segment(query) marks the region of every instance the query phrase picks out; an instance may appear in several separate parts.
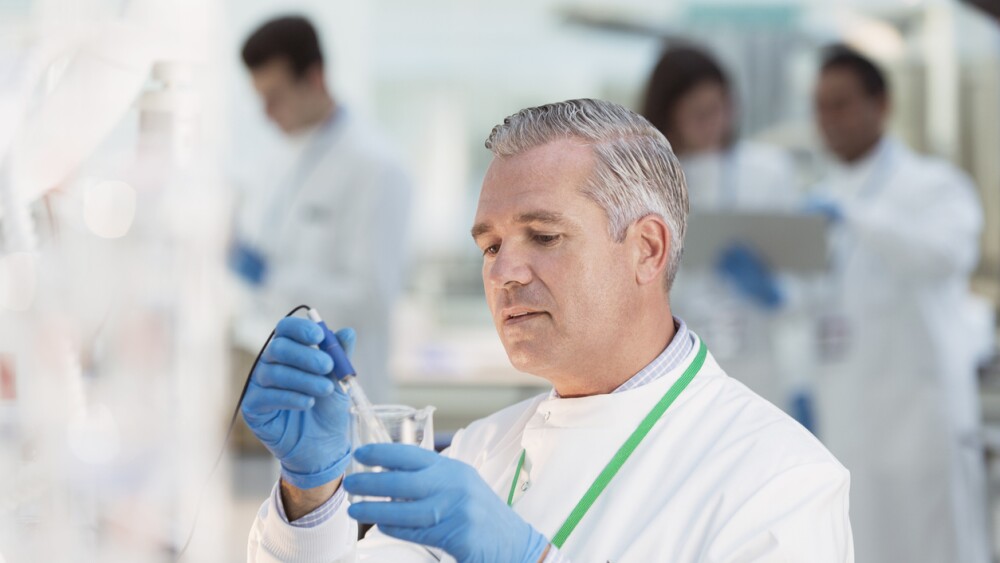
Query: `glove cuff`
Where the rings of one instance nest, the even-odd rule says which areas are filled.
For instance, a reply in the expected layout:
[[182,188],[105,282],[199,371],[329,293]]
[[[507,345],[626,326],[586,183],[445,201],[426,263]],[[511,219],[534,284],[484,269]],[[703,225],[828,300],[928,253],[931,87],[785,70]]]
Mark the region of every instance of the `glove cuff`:
[[283,481],[299,489],[311,489],[321,486],[334,480],[341,475],[345,473],[347,467],[351,460],[351,452],[350,448],[344,455],[328,468],[319,471],[308,473],[299,473],[288,469],[282,462],[281,467],[281,477]]
[[522,563],[537,563],[540,559],[546,548],[550,542],[546,537],[529,525],[529,529],[531,533],[522,559]]

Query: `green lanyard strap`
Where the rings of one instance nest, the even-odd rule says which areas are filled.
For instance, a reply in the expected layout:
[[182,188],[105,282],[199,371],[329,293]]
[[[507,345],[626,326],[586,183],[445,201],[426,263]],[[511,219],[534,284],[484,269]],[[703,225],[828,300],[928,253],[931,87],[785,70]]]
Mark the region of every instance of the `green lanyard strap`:
[[508,506],[511,506],[513,501],[513,497],[515,493],[516,486],[521,472],[526,455],[526,450],[522,449],[522,451],[518,461],[513,480],[508,497],[507,502]]
[[[571,512],[552,540],[552,544],[558,548],[562,547],[570,535],[594,503],[635,450],[675,400],[682,393],[704,364],[708,352],[704,342],[700,342],[698,353],[687,369],[643,419],[610,460]],[[522,450],[508,498],[508,505],[512,504],[514,493],[524,460],[526,452]]]

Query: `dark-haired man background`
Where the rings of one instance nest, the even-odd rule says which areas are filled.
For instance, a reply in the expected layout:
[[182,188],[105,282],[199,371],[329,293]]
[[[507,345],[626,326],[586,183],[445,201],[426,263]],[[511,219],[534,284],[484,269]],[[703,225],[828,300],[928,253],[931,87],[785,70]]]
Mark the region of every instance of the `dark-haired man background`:
[[834,283],[836,296],[820,326],[825,333],[827,370],[818,382],[819,432],[825,443],[851,472],[851,515],[858,561],[923,563],[989,561],[982,454],[978,436],[980,421],[975,378],[975,331],[966,312],[970,304],[969,277],[975,267],[982,214],[973,184],[964,174],[942,160],[919,156],[886,132],[891,106],[886,77],[869,59],[841,45],[827,51],[815,91],[816,116],[822,137],[837,163],[810,205],[833,221]]
[[388,402],[392,394],[387,369],[390,313],[401,288],[410,191],[408,177],[388,144],[366,123],[343,106],[327,88],[327,70],[318,34],[311,22],[302,16],[285,16],[266,22],[247,38],[241,54],[268,118],[284,133],[296,150],[295,163],[281,182],[242,207],[230,258],[231,267],[251,289],[252,301],[236,324],[246,333],[265,326],[263,334],[247,334],[244,339],[256,349],[275,319],[300,303],[308,303],[336,324],[355,327],[361,336],[353,363],[365,374],[367,391],[375,402]]

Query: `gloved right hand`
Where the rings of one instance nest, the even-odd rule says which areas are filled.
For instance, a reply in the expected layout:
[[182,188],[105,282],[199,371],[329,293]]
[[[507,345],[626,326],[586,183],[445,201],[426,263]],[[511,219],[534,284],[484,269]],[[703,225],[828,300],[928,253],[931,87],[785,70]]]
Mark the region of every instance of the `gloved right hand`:
[[744,244],[734,243],[723,251],[717,262],[717,270],[720,276],[731,281],[737,291],[766,310],[776,310],[784,304],[784,297],[778,284],[778,280],[764,260],[752,249]]
[[[325,334],[317,323],[305,318],[287,317],[278,322],[274,338],[267,347],[252,375],[241,408],[242,415],[251,431],[280,462],[282,480],[300,489],[314,488],[334,480],[343,474],[350,461],[351,448],[350,399],[332,379],[333,361],[327,353],[313,347],[323,340]],[[353,351],[355,336],[353,329],[344,329],[335,333],[348,356]]]

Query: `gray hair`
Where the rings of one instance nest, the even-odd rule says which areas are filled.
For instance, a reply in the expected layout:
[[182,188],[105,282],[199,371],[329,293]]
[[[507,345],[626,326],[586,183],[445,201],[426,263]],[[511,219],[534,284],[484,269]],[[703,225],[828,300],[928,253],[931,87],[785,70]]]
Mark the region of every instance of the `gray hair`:
[[654,214],[662,218],[669,229],[671,240],[665,276],[667,291],[671,287],[681,259],[689,205],[686,183],[679,162],[666,138],[645,118],[617,104],[601,100],[577,99],[524,109],[508,117],[493,129],[486,142],[486,147],[497,157],[512,156],[556,140],[571,138],[581,139],[592,147],[597,161],[594,172],[581,191],[606,211],[612,240],[623,242],[628,228],[639,219]]

